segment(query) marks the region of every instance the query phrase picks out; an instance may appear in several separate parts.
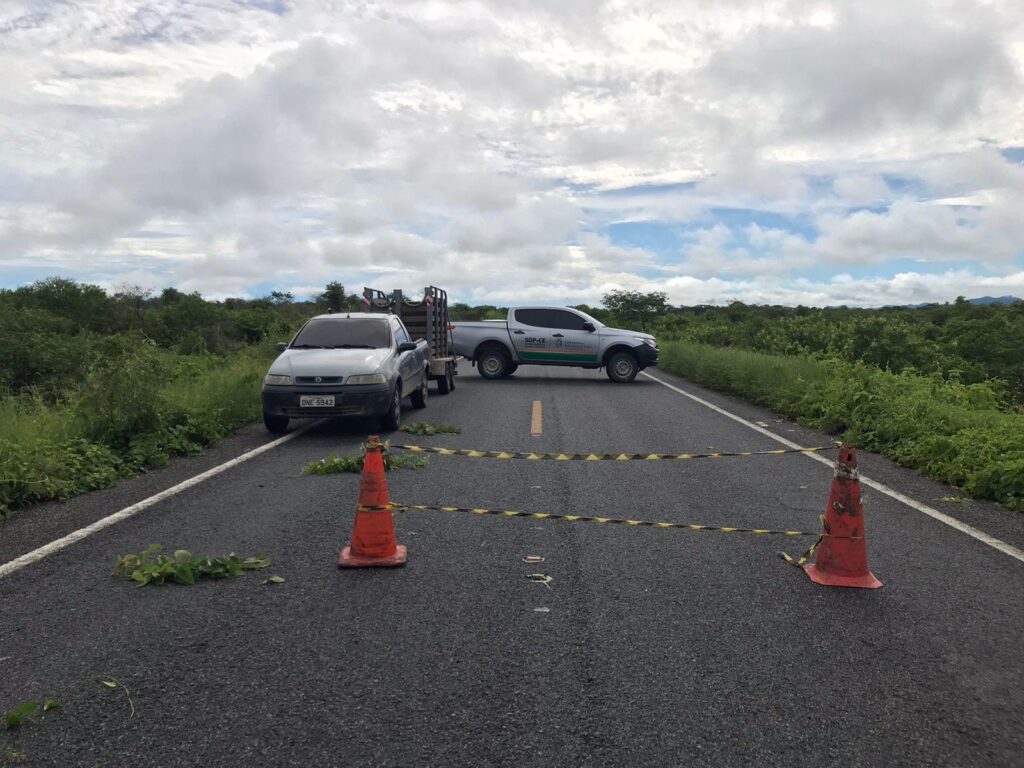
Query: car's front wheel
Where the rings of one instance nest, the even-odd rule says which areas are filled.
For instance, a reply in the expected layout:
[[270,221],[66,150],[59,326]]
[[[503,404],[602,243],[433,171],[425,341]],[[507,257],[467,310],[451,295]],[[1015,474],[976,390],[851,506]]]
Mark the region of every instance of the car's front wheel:
[[401,414],[401,395],[400,384],[397,384],[393,393],[391,402],[388,411],[380,417],[380,422],[381,428],[385,431],[394,431],[399,430]]
[[284,416],[272,415],[264,412],[263,419],[266,429],[270,432],[275,434],[284,433],[287,429],[289,422],[289,416]]

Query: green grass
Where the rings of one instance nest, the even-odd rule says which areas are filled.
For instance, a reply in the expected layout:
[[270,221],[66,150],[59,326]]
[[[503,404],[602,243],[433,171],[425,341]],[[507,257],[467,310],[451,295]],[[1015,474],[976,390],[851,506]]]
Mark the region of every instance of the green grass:
[[192,454],[240,426],[260,418],[260,380],[270,361],[269,351],[252,347],[230,356],[186,356],[141,345],[123,356],[99,361],[77,387],[69,388],[55,404],[29,392],[0,398],[0,519],[20,507],[112,485],[118,478],[165,465],[171,456]]
[[0,442],[10,442],[18,444],[26,444],[43,432],[59,440],[70,437],[69,422],[61,409],[54,407],[41,398],[29,393],[22,395],[11,395],[0,397]]
[[776,355],[684,342],[669,342],[663,346],[661,368],[727,393],[736,394],[810,426],[841,436],[846,442],[871,450],[976,496],[993,499],[1013,509],[1024,510],[1024,412],[1000,409],[998,384],[979,383],[966,385],[937,376],[921,376],[911,371],[895,374],[865,364]]

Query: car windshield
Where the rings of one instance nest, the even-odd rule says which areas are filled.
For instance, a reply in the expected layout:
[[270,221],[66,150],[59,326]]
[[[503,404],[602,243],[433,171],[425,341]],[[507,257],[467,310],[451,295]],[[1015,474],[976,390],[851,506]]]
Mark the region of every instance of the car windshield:
[[345,318],[331,319],[311,319],[299,332],[291,345],[292,348],[365,348],[369,349],[390,347],[391,341],[388,324],[385,320],[366,318]]

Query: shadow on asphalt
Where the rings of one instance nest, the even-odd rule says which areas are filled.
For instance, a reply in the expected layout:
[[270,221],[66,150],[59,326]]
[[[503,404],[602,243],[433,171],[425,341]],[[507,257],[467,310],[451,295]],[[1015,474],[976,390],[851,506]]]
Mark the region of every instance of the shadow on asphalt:
[[[501,379],[485,380],[488,386],[505,387],[523,386],[540,384],[558,386],[570,385],[575,387],[584,386],[624,386],[615,383],[604,377],[591,379],[579,377],[563,377],[523,376],[517,373],[509,377]],[[631,383],[631,385],[647,386],[653,384],[650,380],[638,378]]]
[[[357,436],[364,437],[369,434],[391,434],[381,428],[380,423],[376,418],[368,417],[363,418],[343,417],[325,419],[323,423],[311,430],[310,434],[338,436]],[[307,424],[308,420],[293,419],[288,431],[292,433],[295,429]],[[403,407],[403,422],[407,413],[407,409]]]
[[[311,430],[309,434],[314,434],[324,436],[349,437],[365,437],[372,434],[379,435],[385,435],[400,434],[396,431],[389,431],[382,428],[378,419],[373,417],[361,417],[342,416],[325,419],[323,423]],[[402,407],[402,423],[420,420],[413,415],[423,413],[407,406]],[[292,419],[288,431],[290,433],[312,421],[314,419]]]

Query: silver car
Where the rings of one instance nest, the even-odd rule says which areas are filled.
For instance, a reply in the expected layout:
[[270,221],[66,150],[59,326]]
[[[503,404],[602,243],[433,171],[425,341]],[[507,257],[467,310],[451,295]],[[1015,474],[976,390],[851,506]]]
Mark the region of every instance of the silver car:
[[288,344],[277,345],[283,351],[271,366],[263,381],[262,394],[264,424],[271,433],[285,432],[291,418],[312,418],[336,416],[377,416],[383,430],[393,431],[399,428],[402,399],[409,397],[414,408],[426,408],[429,376],[428,344],[425,340],[412,341],[405,327],[396,316],[385,314],[359,313],[319,315],[309,320]]

